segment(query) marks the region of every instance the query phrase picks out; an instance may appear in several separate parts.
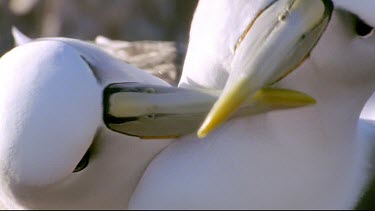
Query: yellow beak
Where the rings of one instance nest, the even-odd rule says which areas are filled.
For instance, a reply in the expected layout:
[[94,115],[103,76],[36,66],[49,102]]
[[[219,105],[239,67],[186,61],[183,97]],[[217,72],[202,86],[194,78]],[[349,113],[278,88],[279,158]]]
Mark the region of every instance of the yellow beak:
[[232,113],[247,99],[255,94],[258,90],[279,80],[296,68],[309,54],[321,36],[329,22],[333,7],[331,1],[327,0],[279,0],[274,2],[261,12],[244,33],[236,47],[234,58],[231,65],[231,71],[223,92],[212,108],[198,131],[198,135],[201,139],[215,128],[229,118]]

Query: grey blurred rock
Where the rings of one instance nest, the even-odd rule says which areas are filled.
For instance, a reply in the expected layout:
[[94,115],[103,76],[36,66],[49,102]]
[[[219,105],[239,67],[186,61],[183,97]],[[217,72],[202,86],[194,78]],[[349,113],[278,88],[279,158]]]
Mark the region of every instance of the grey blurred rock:
[[39,0],[10,0],[9,5],[9,9],[16,15],[24,15],[28,13],[35,7]]
[[176,48],[180,51],[186,48],[190,24],[197,0],[184,1],[176,0],[78,0],[0,0],[0,55],[11,48],[14,44],[10,32],[12,26],[15,26],[27,35],[33,38],[51,36],[60,36],[86,40],[94,40],[98,34],[114,39],[132,41],[146,40],[169,41],[176,42]]
[[5,21],[10,25],[15,25],[27,34],[35,37],[56,36],[62,36],[83,39],[94,39],[98,33],[115,39],[128,40],[167,40],[171,41],[186,40],[190,25],[191,18],[198,0],[184,1],[170,0],[78,0],[0,0],[0,12],[9,14]]
[[139,41],[131,42],[115,40],[111,40],[107,38],[102,36],[98,36],[95,40],[95,44],[102,48],[107,52],[113,56],[130,64],[140,68],[147,71],[156,76],[166,81],[170,84],[176,86],[179,79],[182,65],[179,61],[182,61],[178,57],[183,55],[179,55],[177,49],[175,42],[161,41]]

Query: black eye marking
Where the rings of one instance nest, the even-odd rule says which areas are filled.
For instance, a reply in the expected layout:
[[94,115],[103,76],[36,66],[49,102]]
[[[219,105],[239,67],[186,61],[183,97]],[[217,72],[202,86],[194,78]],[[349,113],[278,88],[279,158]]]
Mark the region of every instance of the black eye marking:
[[375,28],[367,24],[361,19],[358,17],[356,17],[355,20],[355,30],[358,35],[362,37],[365,37],[373,33]]
[[79,172],[86,168],[88,166],[90,158],[90,148],[85,154],[78,164],[77,165],[74,170],[73,173]]
[[89,66],[89,68],[94,76],[98,83],[101,84],[101,83],[99,76],[98,78],[97,71],[94,67],[85,57],[81,56],[82,60]]

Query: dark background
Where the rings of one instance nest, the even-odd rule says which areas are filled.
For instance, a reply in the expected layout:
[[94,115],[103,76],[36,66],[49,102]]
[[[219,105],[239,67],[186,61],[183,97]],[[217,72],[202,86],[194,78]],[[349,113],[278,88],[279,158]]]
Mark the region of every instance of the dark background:
[[13,40],[10,33],[11,27],[15,26],[28,36],[34,38],[43,37],[60,36],[69,37],[86,40],[93,40],[98,35],[102,35],[112,39],[127,40],[127,41],[146,40],[175,41],[183,45],[187,44],[190,23],[198,0],[0,0],[0,55],[13,46]]

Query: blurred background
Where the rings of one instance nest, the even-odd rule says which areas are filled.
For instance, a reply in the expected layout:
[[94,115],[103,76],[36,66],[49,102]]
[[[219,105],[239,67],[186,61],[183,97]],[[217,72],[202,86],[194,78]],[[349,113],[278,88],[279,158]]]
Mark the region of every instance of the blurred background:
[[130,41],[147,40],[174,41],[182,49],[186,48],[190,23],[198,0],[98,0],[0,0],[0,56],[13,46],[13,40],[10,32],[12,26],[15,26],[28,36],[32,38],[51,36],[60,36],[69,37],[86,40],[94,40],[97,35],[102,35],[112,39]]

